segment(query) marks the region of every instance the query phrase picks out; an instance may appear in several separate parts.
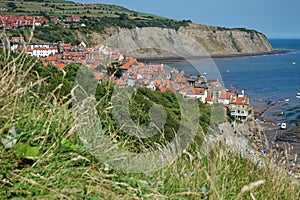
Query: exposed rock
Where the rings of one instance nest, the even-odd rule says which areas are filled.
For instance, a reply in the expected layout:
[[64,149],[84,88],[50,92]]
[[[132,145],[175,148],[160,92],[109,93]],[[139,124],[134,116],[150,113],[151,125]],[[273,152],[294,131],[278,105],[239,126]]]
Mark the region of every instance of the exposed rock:
[[212,55],[219,55],[242,54],[250,54],[263,53],[272,51],[272,47],[268,40],[266,36],[258,32],[253,30],[243,29],[229,29],[217,27],[211,27],[199,25],[192,25],[180,28],[179,32],[186,34],[196,40],[206,51]]
[[[127,44],[126,49],[127,53],[133,56],[141,58],[154,57],[178,57],[173,50],[171,52],[165,51],[167,46],[171,44],[173,46],[183,46],[181,53],[185,54],[184,56],[190,55],[191,57],[196,56],[203,56],[208,55],[213,56],[234,55],[257,54],[268,53],[272,52],[272,47],[265,35],[254,30],[242,29],[230,29],[218,27],[194,24],[189,25],[191,26],[182,27],[177,31],[173,29],[165,29],[154,27],[149,28],[123,29],[111,28],[106,30],[106,34],[93,33],[91,36],[97,41],[105,41],[109,40],[110,45],[112,40],[117,40],[112,43],[120,42]],[[194,52],[195,44],[196,44],[205,50],[205,53]],[[155,48],[144,48],[146,43],[155,45]],[[178,43],[178,37],[183,37],[182,44]],[[120,41],[125,39],[129,42]],[[172,44],[177,41],[177,44]]]

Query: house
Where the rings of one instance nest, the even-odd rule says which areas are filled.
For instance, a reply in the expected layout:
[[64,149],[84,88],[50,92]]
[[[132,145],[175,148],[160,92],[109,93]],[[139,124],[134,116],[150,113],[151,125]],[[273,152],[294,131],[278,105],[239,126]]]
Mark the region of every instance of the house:
[[194,87],[197,80],[197,77],[195,76],[189,76],[187,80],[190,86],[193,87]]
[[81,18],[78,16],[72,16],[71,19],[72,22],[80,22]]
[[26,16],[8,15],[0,15],[1,20],[0,23],[0,27],[6,27],[6,29],[14,29],[23,27],[28,26],[33,26],[33,25],[37,26],[41,26],[42,24],[46,24],[49,22],[46,18],[37,16],[37,17]]
[[199,99],[202,103],[206,103],[206,99],[208,94],[206,88],[188,88],[190,89],[182,90],[181,92],[185,98],[195,98]]
[[63,24],[64,29],[65,28],[69,28],[68,29],[72,26],[69,24]]
[[64,21],[67,22],[72,22],[72,18],[70,17],[66,17]]
[[126,85],[123,80],[118,80],[120,79],[113,81],[117,84],[116,85],[120,86],[118,87],[120,88],[124,88]]
[[49,57],[51,55],[56,55],[54,54],[58,53],[58,49],[56,48],[49,48],[41,47],[43,48],[39,48],[29,49],[27,52],[27,54],[31,56],[35,56],[39,58],[40,57]]
[[99,82],[97,83],[101,83],[105,75],[103,72],[94,72],[94,75],[95,79]]
[[208,96],[210,96],[214,102],[218,102],[218,99],[222,93],[226,92],[226,90],[223,85],[219,82],[219,80],[211,82],[208,84],[209,90],[209,92]]
[[214,105],[212,104],[214,103],[211,97],[207,97],[205,100],[205,103],[210,105]]
[[128,62],[127,62],[121,66],[120,65],[119,69],[126,70],[127,70],[132,67],[133,64],[137,63],[136,59],[135,59],[131,57],[130,57]]
[[147,88],[153,91],[157,90],[156,89],[156,87],[153,81],[151,81],[149,85],[148,84]]
[[51,20],[52,23],[54,24],[58,24],[62,21],[57,17],[52,17]]
[[66,17],[64,21],[67,22],[80,22],[80,19],[82,19],[78,16],[74,16],[70,17]]
[[12,36],[10,41],[13,43],[24,43],[24,37],[22,36]]
[[238,119],[243,120],[247,119],[248,116],[251,112],[250,106],[250,102],[248,97],[244,95],[244,91],[242,91],[242,94],[236,95],[230,100],[230,104],[229,104],[228,108],[230,111],[231,116],[237,117]]
[[1,7],[0,10],[0,12],[7,12],[9,10],[6,8]]
[[85,47],[87,47],[86,43],[82,41],[79,45],[79,47],[87,48]]
[[217,100],[219,104],[220,103],[226,106],[228,106],[230,104],[230,102],[233,98],[234,96],[235,98],[236,94],[226,92],[222,92]]
[[158,89],[162,92],[164,92],[168,91],[168,88],[164,87]]
[[62,70],[65,69],[66,65],[67,64],[57,64],[57,67]]

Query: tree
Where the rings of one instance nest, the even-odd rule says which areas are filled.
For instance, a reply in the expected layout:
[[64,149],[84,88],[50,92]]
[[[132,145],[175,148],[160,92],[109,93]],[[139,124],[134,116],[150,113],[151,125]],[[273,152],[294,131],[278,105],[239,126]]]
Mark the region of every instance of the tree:
[[15,10],[17,7],[15,3],[14,2],[11,2],[7,3],[7,5],[11,10]]
[[127,14],[123,13],[121,13],[119,17],[119,20],[123,20],[128,19],[128,18]]

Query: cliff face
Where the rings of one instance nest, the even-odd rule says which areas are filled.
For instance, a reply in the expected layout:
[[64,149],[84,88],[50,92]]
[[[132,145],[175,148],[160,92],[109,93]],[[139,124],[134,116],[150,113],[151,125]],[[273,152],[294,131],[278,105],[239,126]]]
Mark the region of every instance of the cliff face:
[[212,55],[219,55],[242,54],[251,54],[264,53],[272,51],[272,47],[268,40],[266,36],[258,32],[253,30],[241,29],[228,29],[216,27],[211,27],[199,25],[194,24],[187,27],[182,27],[179,31],[191,37],[197,41],[206,51]]
[[[182,27],[177,31],[173,29],[165,29],[153,27],[147,28],[126,29],[114,28],[107,28],[104,34],[93,32],[91,34],[83,36],[83,34],[78,33],[79,38],[89,44],[94,44],[105,43],[110,46],[123,52],[139,58],[154,57],[178,57],[178,55],[183,56],[215,56],[238,55],[268,53],[272,51],[272,47],[265,35],[254,30],[240,29],[230,29],[218,27],[200,25],[196,24],[192,24],[186,27]],[[199,47],[200,45],[200,49],[204,49],[201,53],[197,52],[197,48],[199,52]],[[194,47],[196,43],[198,47]],[[87,39],[92,37],[92,40]]]
[[272,52],[272,47],[265,35],[254,30],[240,29],[231,29],[199,25],[191,24],[190,26],[182,27],[177,31],[173,29],[165,29],[153,27],[145,28],[110,30],[110,34],[113,37],[106,37],[105,42],[108,46],[135,57],[143,58],[152,57],[186,57],[209,56],[243,55],[249,54],[258,54]]

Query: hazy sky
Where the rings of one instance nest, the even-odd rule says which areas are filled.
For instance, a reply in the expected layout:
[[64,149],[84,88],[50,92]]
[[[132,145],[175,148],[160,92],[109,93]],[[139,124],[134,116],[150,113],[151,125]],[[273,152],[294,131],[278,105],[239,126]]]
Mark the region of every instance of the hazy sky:
[[300,24],[298,20],[300,19],[300,0],[204,0],[126,0],[72,0],[76,2],[102,3],[119,5],[129,9],[158,15],[175,19],[189,19],[196,23],[229,27],[243,27],[257,30],[265,34],[270,38],[300,38]]

